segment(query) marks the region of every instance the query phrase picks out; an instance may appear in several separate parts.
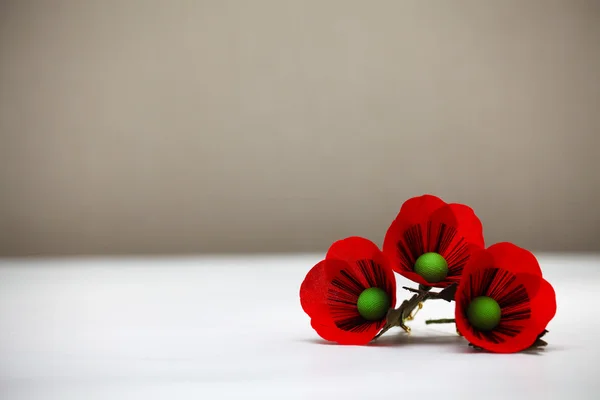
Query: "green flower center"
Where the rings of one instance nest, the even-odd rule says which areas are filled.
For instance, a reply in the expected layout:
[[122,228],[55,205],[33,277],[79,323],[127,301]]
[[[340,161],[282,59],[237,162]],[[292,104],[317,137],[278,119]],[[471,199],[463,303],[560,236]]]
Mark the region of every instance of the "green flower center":
[[501,317],[501,309],[496,300],[486,296],[480,296],[472,300],[467,309],[467,318],[471,325],[481,331],[488,331],[493,329],[500,323]]
[[380,320],[385,317],[390,307],[390,299],[387,293],[379,288],[374,287],[364,290],[359,297],[357,303],[358,313],[365,319],[371,321]]
[[437,283],[443,281],[446,277],[448,273],[448,265],[445,259],[440,254],[433,252],[429,252],[421,255],[415,262],[414,271],[428,282],[431,283]]

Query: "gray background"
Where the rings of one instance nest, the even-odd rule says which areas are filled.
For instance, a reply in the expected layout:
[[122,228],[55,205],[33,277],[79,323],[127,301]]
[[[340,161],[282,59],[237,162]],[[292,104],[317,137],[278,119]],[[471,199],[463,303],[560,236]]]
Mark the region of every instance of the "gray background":
[[364,235],[380,243],[387,227],[406,198],[428,192],[473,206],[485,225],[487,243],[508,240],[535,250],[600,250],[600,159],[600,2],[591,0],[431,1],[278,1],[0,0],[0,255],[166,253],[324,250],[333,240],[350,235]]

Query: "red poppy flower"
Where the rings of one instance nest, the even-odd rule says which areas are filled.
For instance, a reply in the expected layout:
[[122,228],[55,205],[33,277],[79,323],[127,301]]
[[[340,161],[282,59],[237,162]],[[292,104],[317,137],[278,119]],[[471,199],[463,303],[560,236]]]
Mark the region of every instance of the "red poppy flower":
[[545,330],[547,325],[556,313],[556,299],[553,287],[543,278],[539,264],[531,252],[509,243],[500,243],[475,253],[463,272],[463,277],[457,289],[455,316],[458,331],[473,345],[492,352],[503,353],[517,352],[529,348]]
[[314,266],[307,275],[300,288],[300,296],[302,308],[311,317],[311,325],[323,339],[343,344],[362,345],[371,341],[386,323],[387,311],[395,306],[396,298],[396,286],[394,274],[388,260],[375,244],[365,238],[351,237],[333,243],[328,251],[325,259]]
[[470,207],[460,204],[448,204],[439,198],[432,195],[425,195],[407,200],[402,206],[396,218],[388,229],[384,240],[383,251],[390,259],[394,270],[409,279],[425,286],[445,287],[460,281],[461,274],[473,250],[484,247],[483,229],[481,222]]

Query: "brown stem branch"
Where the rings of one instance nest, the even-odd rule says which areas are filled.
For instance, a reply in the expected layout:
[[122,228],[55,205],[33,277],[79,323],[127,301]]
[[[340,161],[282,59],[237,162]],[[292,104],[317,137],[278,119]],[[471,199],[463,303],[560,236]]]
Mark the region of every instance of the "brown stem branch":
[[445,288],[439,292],[430,292],[431,287],[420,285],[419,289],[415,289],[407,287],[402,288],[406,290],[415,293],[410,299],[403,301],[397,309],[391,309],[388,311],[386,324],[380,332],[373,340],[378,338],[394,326],[399,326],[407,332],[410,332],[410,328],[403,323],[410,317],[413,312],[419,305],[429,299],[442,299],[448,301],[453,301],[456,290],[456,284],[454,284]]

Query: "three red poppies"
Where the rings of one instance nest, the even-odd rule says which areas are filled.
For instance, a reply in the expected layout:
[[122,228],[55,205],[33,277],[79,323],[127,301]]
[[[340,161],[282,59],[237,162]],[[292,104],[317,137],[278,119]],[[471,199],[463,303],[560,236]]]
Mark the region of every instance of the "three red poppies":
[[[311,326],[323,339],[341,344],[360,345],[366,344],[394,325],[405,327],[404,322],[420,301],[437,297],[455,301],[455,321],[457,330],[472,346],[492,352],[509,353],[527,349],[538,342],[556,311],[556,300],[553,288],[543,277],[539,264],[532,253],[511,243],[501,243],[485,248],[482,224],[471,208],[461,204],[448,204],[436,196],[424,195],[406,200],[386,233],[382,250],[370,240],[359,237],[350,237],[333,243],[322,261],[316,264],[307,274],[300,288],[301,306],[311,320]],[[412,299],[406,300],[396,309],[396,285],[394,272],[419,284]],[[439,287],[444,293],[430,291]],[[447,293],[451,293],[453,298],[447,299]]]

